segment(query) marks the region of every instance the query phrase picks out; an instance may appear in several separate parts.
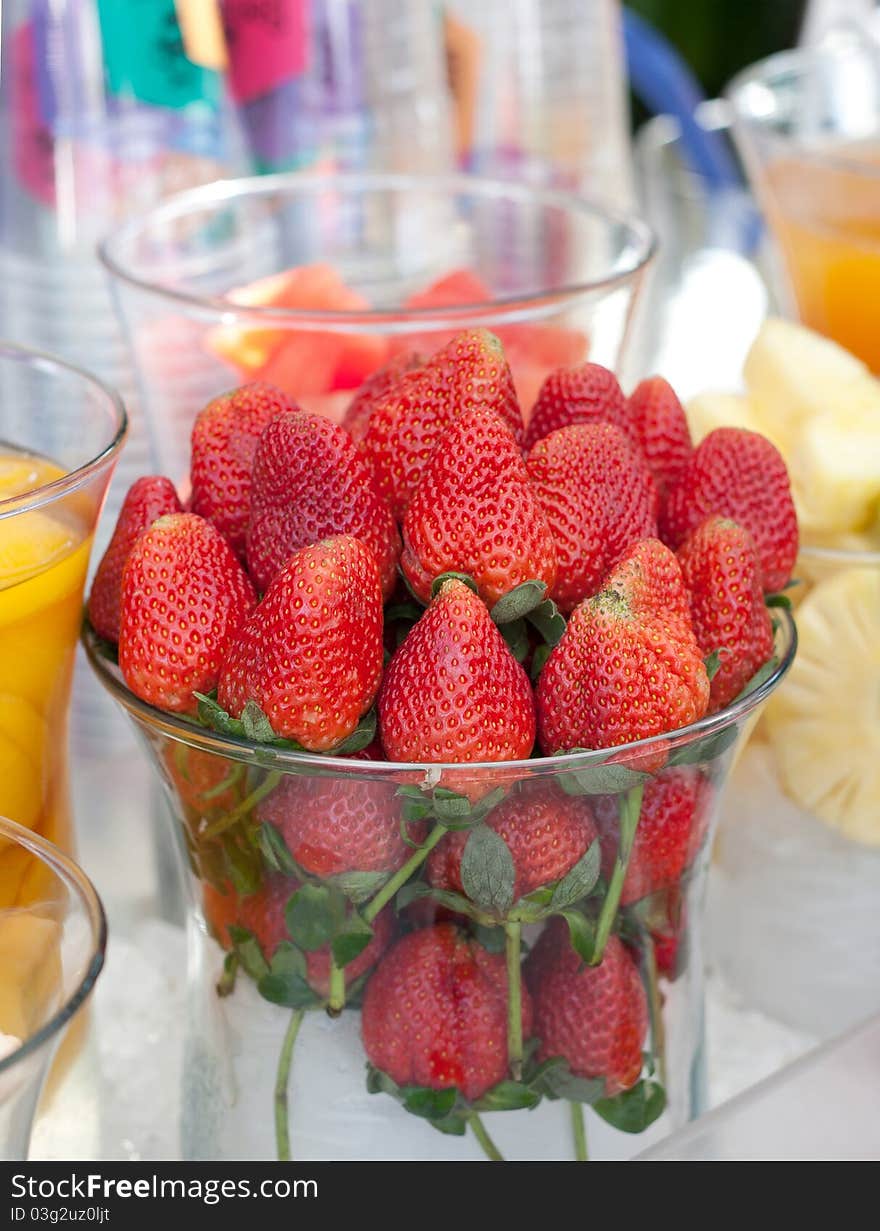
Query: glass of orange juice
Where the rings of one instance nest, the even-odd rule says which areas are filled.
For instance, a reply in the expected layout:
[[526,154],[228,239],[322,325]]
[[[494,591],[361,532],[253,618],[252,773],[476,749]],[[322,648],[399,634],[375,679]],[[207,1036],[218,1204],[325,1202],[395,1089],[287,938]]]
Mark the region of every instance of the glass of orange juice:
[[[80,628],[84,585],[94,531],[126,427],[125,412],[117,395],[85,372],[43,354],[0,341],[0,813],[66,850],[71,850],[67,763],[67,717],[75,650]],[[0,911],[19,900],[34,862],[20,847],[0,841]]]
[[785,286],[793,308],[805,324],[835,340],[880,375],[880,330],[877,326],[875,306],[880,302],[880,43],[852,31],[817,47],[778,54],[746,69],[729,86],[734,135],[781,256]]

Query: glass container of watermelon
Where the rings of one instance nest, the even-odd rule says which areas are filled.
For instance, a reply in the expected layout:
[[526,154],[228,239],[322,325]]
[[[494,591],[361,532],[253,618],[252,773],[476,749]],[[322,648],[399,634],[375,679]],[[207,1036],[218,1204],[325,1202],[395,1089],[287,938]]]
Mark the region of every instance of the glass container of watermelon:
[[117,231],[101,246],[141,380],[157,467],[169,475],[187,472],[191,422],[208,399],[245,382],[260,380],[279,386],[301,406],[342,421],[357,389],[371,376],[431,355],[465,327],[486,327],[502,339],[526,418],[547,373],[588,359],[616,368],[635,299],[654,248],[652,233],[641,220],[565,193],[467,176],[337,175],[295,174],[225,181],[180,194]]

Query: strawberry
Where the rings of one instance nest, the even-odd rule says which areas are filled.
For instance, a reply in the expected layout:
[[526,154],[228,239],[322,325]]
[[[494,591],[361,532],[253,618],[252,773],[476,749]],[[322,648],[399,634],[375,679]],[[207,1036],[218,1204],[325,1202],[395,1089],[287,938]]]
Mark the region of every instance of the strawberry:
[[434,600],[391,659],[384,676],[378,702],[381,741],[390,760],[425,762],[481,762],[513,760],[528,757],[534,744],[535,720],[531,686],[525,672],[513,657],[482,601],[460,580],[452,578],[444,582]]
[[372,703],[380,682],[382,666],[382,596],[376,560],[367,546],[350,536],[337,536],[297,551],[271,582],[259,606],[235,638],[224,661],[218,684],[218,701],[232,716],[239,717],[249,699],[256,702],[267,716],[276,736],[295,740],[311,751],[328,751],[352,733]]
[[[300,887],[296,880],[272,873],[256,893],[240,898],[229,884],[222,893],[208,882],[203,884],[203,907],[206,919],[219,943],[227,949],[232,947],[227,928],[233,924],[246,929],[254,935],[266,960],[270,962],[279,944],[290,939],[285,918],[285,908],[291,896]],[[361,953],[344,968],[346,985],[350,985],[373,966],[390,944],[394,930],[393,912],[387,907],[373,921],[373,937]],[[329,994],[330,947],[305,952],[307,981],[318,996],[325,997]]]
[[227,541],[211,523],[190,512],[162,516],[140,535],[130,552],[122,577],[119,667],[131,691],[150,704],[172,712],[194,713],[198,705],[193,692],[207,692],[215,687],[224,656],[256,603],[253,587]]
[[729,519],[717,517],[708,519],[691,532],[679,549],[678,556],[689,595],[694,631],[704,657],[721,650],[720,664],[711,682],[709,713],[720,710],[737,696],[756,672],[773,654],[774,641],[771,617],[765,604],[761,583],[761,566],[754,540],[748,530]]
[[[486,824],[503,838],[512,854],[515,871],[514,901],[527,896],[539,888],[557,881],[564,877],[586,852],[596,837],[597,832],[590,807],[584,798],[571,797],[554,787],[537,782],[524,785],[519,793],[511,794],[486,816]],[[469,835],[468,831],[454,831],[445,836],[431,853],[427,865],[427,878],[434,887],[464,894],[461,878],[461,861]]]
[[170,480],[162,476],[144,476],[134,483],[125,496],[112,537],[96,571],[88,602],[88,617],[97,634],[109,641],[118,642],[120,627],[120,610],[123,569],[134,543],[142,531],[163,515],[180,512],[181,505],[174,487]]
[[627,399],[627,410],[641,451],[654,479],[661,501],[669,488],[677,482],[694,450],[684,410],[672,387],[662,377],[654,376],[639,383]]
[[[507,1040],[508,982],[504,956],[490,952],[448,922],[408,933],[386,953],[368,983],[363,1001],[362,1022],[363,1042],[369,1061],[400,1085],[416,1085],[436,1090],[455,1088],[468,1099],[475,1100],[506,1077],[508,1063]],[[522,989],[523,1035],[531,1033],[532,1010],[528,992]]]
[[559,429],[537,442],[527,458],[527,471],[539,504],[545,514],[557,546],[557,578],[550,595],[565,614],[573,610],[578,603],[596,592],[609,568],[633,542],[657,534],[653,509],[655,494],[650,474],[619,428],[607,423],[591,423]]
[[543,382],[529,420],[525,442],[526,451],[530,451],[539,440],[560,429],[571,426],[597,422],[610,423],[617,427],[635,444],[634,437],[627,412],[625,398],[616,376],[601,364],[587,362],[572,368],[561,368],[551,373]]
[[358,444],[363,440],[367,432],[374,407],[397,385],[403,376],[421,366],[423,360],[414,352],[407,350],[398,353],[386,364],[366,379],[349,403],[341,424]]
[[[294,860],[307,873],[323,878],[349,872],[394,872],[413,854],[400,833],[401,807],[394,783],[360,778],[347,774],[337,777],[287,776],[258,808],[258,819],[275,825],[280,831]],[[424,835],[412,825],[408,836],[417,843]]]
[[280,389],[264,382],[254,382],[218,397],[206,405],[196,419],[192,429],[191,478],[192,491],[190,507],[192,511],[209,520],[227,537],[237,554],[243,559],[251,498],[251,478],[255,453],[260,435],[273,418],[297,409]]
[[[559,643],[554,647],[539,677],[536,697],[539,740],[547,755],[577,747],[607,748],[673,731],[704,716],[709,698],[708,676],[693,631],[683,614],[686,600],[679,572],[677,601],[669,602],[675,591],[668,578],[678,567],[673,555],[655,539],[638,543],[609,575],[602,590],[576,608]],[[660,580],[652,597],[651,578],[656,575]]]
[[525,978],[533,1000],[535,1034],[540,1041],[536,1057],[539,1063],[556,1056],[564,1058],[574,1075],[586,1078],[604,1078],[606,1098],[634,1086],[642,1070],[642,1048],[648,1028],[647,998],[634,961],[617,936],[609,937],[602,961],[595,967],[585,965],[570,944],[566,922],[557,916],[548,923],[525,962]]
[[247,565],[258,589],[264,590],[294,552],[333,534],[349,534],[363,541],[375,556],[385,596],[389,596],[395,585],[399,538],[387,504],[379,492],[371,468],[345,429],[318,415],[302,412],[277,418],[263,432],[254,457],[250,518],[247,535]]
[[[677,885],[693,854],[693,836],[697,829],[704,800],[701,776],[691,768],[682,767],[666,770],[646,784],[641,805],[641,811],[620,899],[621,905],[627,905],[659,891]],[[619,818],[617,798],[601,796],[593,801],[602,849],[602,873],[609,880],[618,850]]]
[[446,429],[465,410],[483,405],[495,410],[510,427],[519,443],[524,431],[511,375],[499,340],[484,329],[462,331],[418,369],[409,373],[375,406],[363,444],[374,463],[381,489],[390,501],[395,518],[402,520],[423,468]]
[[696,448],[678,480],[668,494],[660,524],[661,538],[676,550],[691,531],[708,517],[716,515],[734,520],[750,532],[756,544],[761,565],[763,590],[767,593],[782,590],[790,580],[798,549],[798,525],[785,462],[774,445],[760,434],[741,428],[718,428],[708,434]]
[[430,600],[432,581],[449,570],[468,574],[475,580],[480,596],[489,606],[524,581],[537,579],[552,589],[556,576],[556,549],[547,521],[532,489],[522,456],[512,432],[494,411],[482,406],[464,411],[441,438],[408,505],[404,521],[401,566],[414,592],[425,604]]

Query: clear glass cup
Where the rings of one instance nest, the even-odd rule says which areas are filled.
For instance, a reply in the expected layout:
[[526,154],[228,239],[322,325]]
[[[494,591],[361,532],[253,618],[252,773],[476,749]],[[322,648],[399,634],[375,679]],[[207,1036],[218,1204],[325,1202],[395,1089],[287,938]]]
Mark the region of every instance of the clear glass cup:
[[[187,192],[117,230],[101,247],[134,354],[160,468],[177,479],[188,472],[189,429],[197,412],[212,396],[249,379],[265,379],[281,386],[303,406],[340,419],[360,382],[402,350],[431,353],[462,328],[485,326],[501,336],[526,414],[549,370],[591,358],[614,368],[624,345],[633,302],[655,245],[649,228],[637,218],[562,192],[472,177],[374,174],[289,174],[224,182]],[[274,276],[305,265],[298,281]]]
[[50,1063],[68,1027],[89,996],[103,967],[107,927],[100,899],[84,873],[51,842],[19,825],[0,817],[0,881],[7,889],[13,880],[18,885],[14,896],[0,899],[0,1160],[13,1161],[26,1158],[36,1108]]
[[[82,617],[82,599],[93,535],[126,429],[126,415],[118,396],[100,381],[80,369],[39,352],[0,342],[0,813],[68,850],[71,846],[67,756],[67,727],[72,673]],[[0,911],[16,898],[17,878],[0,875]]]
[[867,34],[840,34],[819,46],[775,55],[745,70],[734,79],[727,91],[732,106],[734,135],[781,256],[783,280],[792,310],[810,327],[832,338],[862,359],[874,373],[880,373],[880,345],[870,307],[880,297],[880,45]]
[[[103,645],[86,629],[85,647],[97,675],[134,724],[163,782],[174,819],[172,842],[188,883],[189,985],[183,1084],[182,1151],[187,1158],[406,1159],[475,1159],[498,1152],[509,1159],[582,1159],[585,1103],[590,1158],[624,1157],[699,1113],[704,1105],[702,942],[705,877],[718,800],[731,765],[764,705],[791,666],[796,646],[793,620],[779,613],[775,667],[751,693],[689,728],[615,749],[497,764],[415,765],[299,754],[219,734],[144,704],[129,691]],[[454,920],[492,952],[493,978],[507,977],[493,1007],[507,1022],[508,1056],[523,1059],[523,1081],[512,1089],[502,1076],[468,1103],[444,1104],[454,1094],[395,1089],[374,1073],[367,1079],[358,1010],[371,968],[394,936]],[[536,891],[493,916],[458,898],[433,894],[431,854],[455,826],[468,826],[493,809],[536,800],[554,808],[577,807],[599,829],[593,871]],[[611,1071],[601,1067],[578,1085],[537,1073],[522,982],[540,999],[536,967],[518,960],[545,927],[562,928],[561,909],[586,961],[602,950],[629,973],[629,991],[605,1011],[604,1030],[626,1029],[636,1066],[620,1084],[639,1081],[615,1098]],[[678,863],[651,882],[629,874],[639,856],[626,855],[647,792],[681,791],[685,826]],[[374,834],[376,857],[340,855],[340,809]],[[315,905],[330,912],[316,931],[309,931]],[[479,1029],[480,1013],[465,1015],[466,1028]],[[410,1007],[417,1038],[420,1008]]]
[[880,898],[880,735],[876,720],[865,720],[861,699],[880,696],[880,552],[806,544],[801,551],[795,572],[801,584],[791,592],[799,624],[799,658],[766,712],[737,765],[723,801],[710,881],[708,918],[712,961],[746,1002],[796,1029],[829,1039],[880,1011],[880,929],[877,925],[877,903]]

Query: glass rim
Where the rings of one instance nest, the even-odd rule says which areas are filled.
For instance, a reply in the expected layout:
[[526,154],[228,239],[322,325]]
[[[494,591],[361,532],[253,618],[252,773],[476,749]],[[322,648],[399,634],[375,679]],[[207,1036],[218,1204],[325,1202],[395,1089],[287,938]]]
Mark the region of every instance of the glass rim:
[[785,632],[774,671],[756,688],[719,711],[677,730],[612,747],[510,761],[472,762],[399,762],[363,760],[280,749],[218,733],[185,718],[162,711],[135,697],[103,650],[101,641],[86,622],[81,637],[91,666],[109,692],[129,713],[172,740],[200,750],[269,769],[322,770],[327,774],[377,779],[416,775],[436,785],[445,774],[465,780],[469,775],[498,774],[515,770],[525,776],[581,770],[592,765],[629,761],[661,748],[669,751],[716,733],[750,715],[775,689],[790,668],[797,649],[797,628],[791,612],[784,607],[773,611]]
[[91,926],[93,952],[74,990],[64,998],[64,1002],[48,1021],[26,1039],[9,1055],[0,1059],[0,1075],[39,1050],[69,1022],[89,996],[104,965],[107,941],[107,922],[103,905],[95,887],[79,865],[48,840],[23,826],[0,815],[0,836],[29,851],[56,874],[68,888],[73,890],[85,907]]
[[[388,328],[395,323],[441,329],[453,318],[468,315],[503,321],[533,312],[536,306],[551,306],[625,285],[643,272],[657,251],[657,236],[641,216],[594,198],[545,187],[468,174],[426,175],[383,172],[324,173],[291,171],[268,175],[224,179],[171,195],[159,205],[126,221],[98,243],[97,254],[104,267],[119,283],[221,320],[228,325],[241,319],[277,328],[286,324],[300,328],[308,321],[320,326]],[[417,308],[303,309],[238,304],[221,296],[198,295],[136,273],[124,259],[120,250],[156,226],[178,220],[194,212],[243,198],[326,191],[331,189],[367,192],[414,190],[451,195],[456,193],[542,204],[625,227],[634,242],[637,256],[629,267],[595,279],[552,286],[526,294],[499,296],[488,301]]]
[[[833,152],[833,149],[804,144],[794,135],[783,134],[775,128],[775,115],[757,116],[752,108],[744,106],[743,94],[751,87],[758,84],[773,92],[779,77],[786,74],[803,77],[824,60],[831,56],[847,55],[859,51],[864,52],[869,45],[866,40],[852,34],[842,41],[836,41],[830,44],[790,49],[777,52],[746,67],[733,76],[723,91],[723,98],[730,104],[732,127],[751,128],[771,136],[778,145],[788,147],[797,152],[798,157],[849,173],[854,172],[871,179],[880,177],[880,168],[877,164]],[[873,49],[880,65],[880,45]]]
[[[7,360],[22,362],[30,367],[57,372],[61,371],[94,388],[110,407],[115,423],[115,429],[111,438],[95,456],[56,479],[20,494],[0,500],[0,518],[39,508],[81,488],[110,463],[122,447],[128,428],[128,418],[122,398],[117,391],[93,373],[56,355],[0,338],[0,365]],[[14,441],[4,442],[14,446]]]

